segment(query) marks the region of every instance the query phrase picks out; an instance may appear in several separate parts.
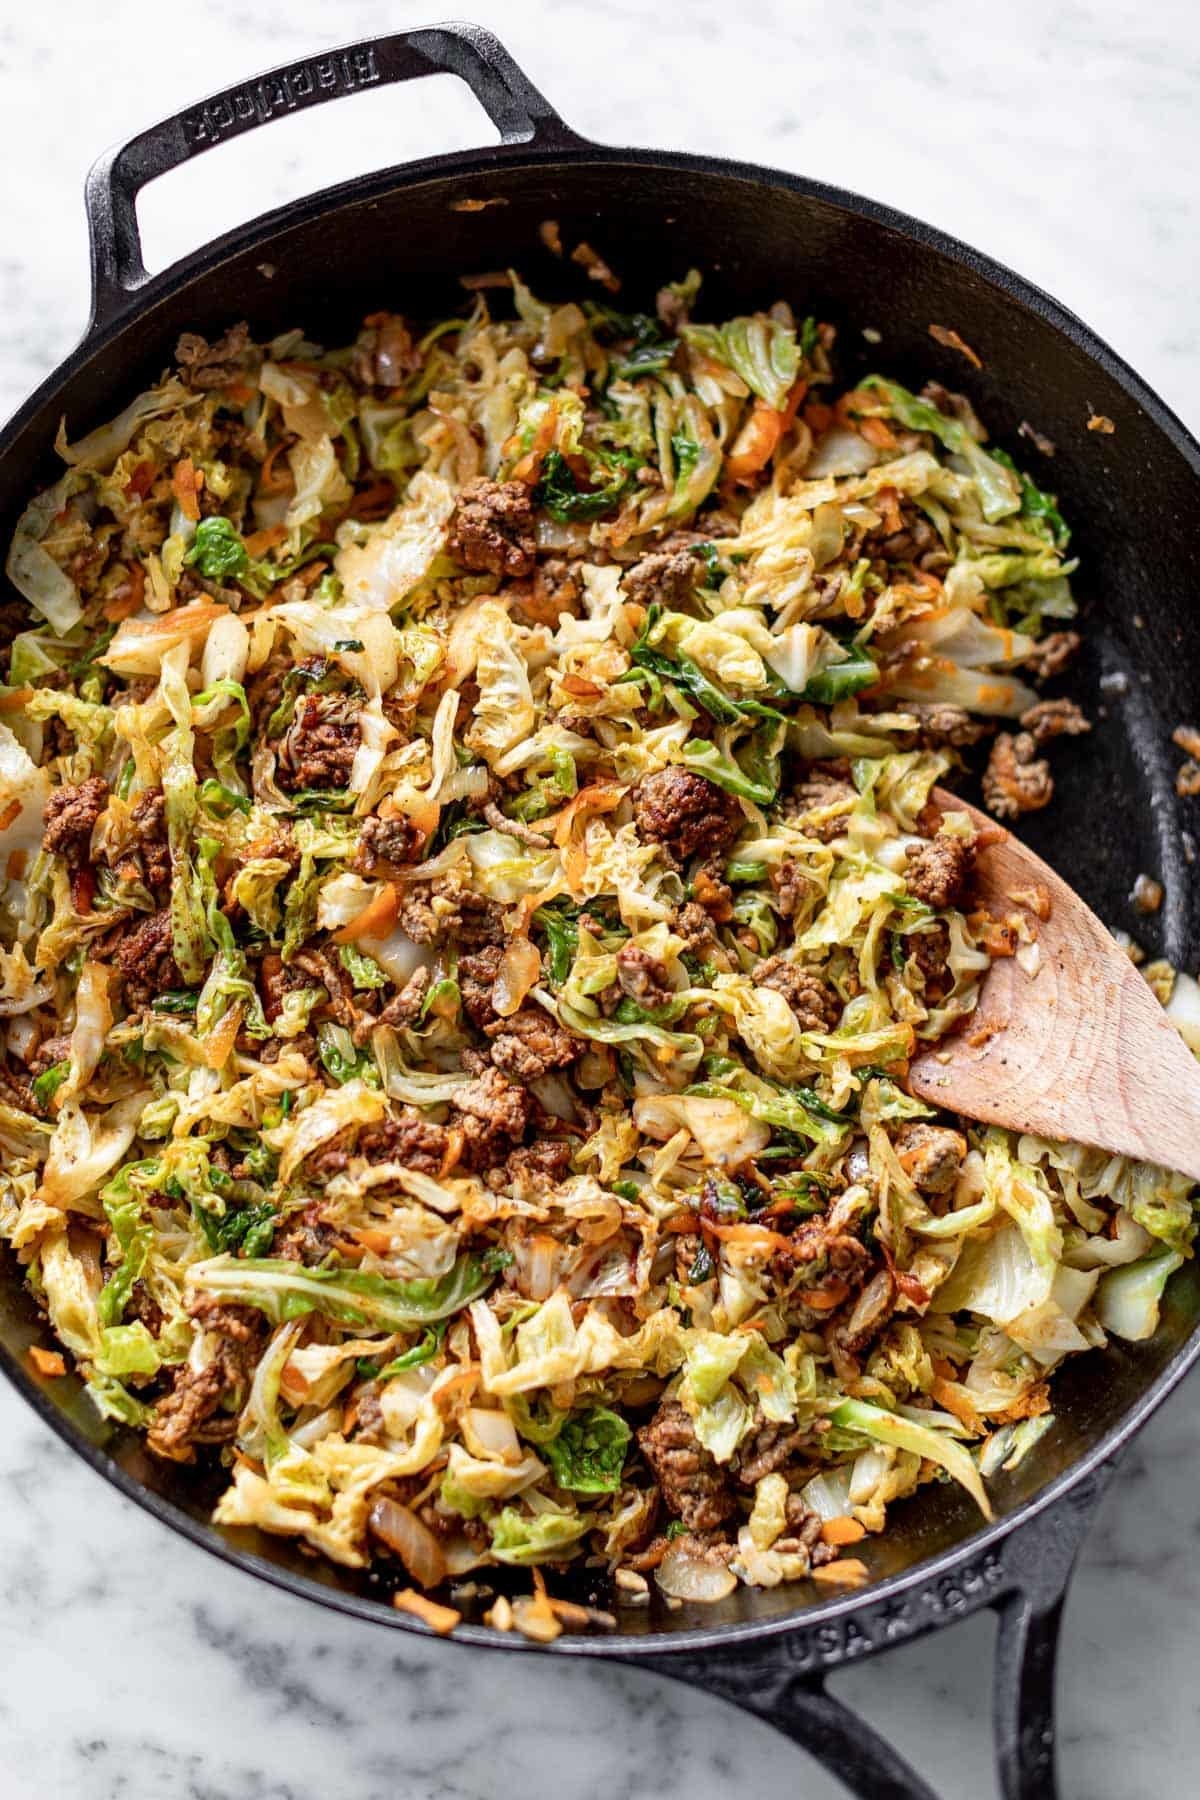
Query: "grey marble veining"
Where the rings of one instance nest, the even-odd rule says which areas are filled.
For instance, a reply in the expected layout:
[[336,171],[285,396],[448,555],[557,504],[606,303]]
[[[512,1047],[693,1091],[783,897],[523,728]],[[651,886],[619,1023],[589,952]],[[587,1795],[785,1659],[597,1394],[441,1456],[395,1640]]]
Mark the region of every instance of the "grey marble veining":
[[[0,1800],[494,1800],[517,1791],[526,1800],[719,1800],[733,1792],[830,1800],[841,1790],[766,1728],[676,1684],[632,1672],[429,1645],[318,1611],[213,1562],[123,1501],[76,1461],[7,1390],[0,1390]],[[780,164],[882,197],[980,245],[1057,294],[1135,364],[1194,428],[1200,426],[1196,267],[1200,25],[1189,0],[1142,6],[1011,0],[1002,8],[961,0],[741,5],[705,0],[658,14],[635,0],[480,0],[467,10],[494,28],[571,124],[596,139],[686,146]],[[335,9],[307,0],[201,0],[187,11],[134,0],[109,8],[55,0],[0,15],[0,159],[9,176],[0,208],[0,406],[15,405],[79,336],[87,306],[81,176],[92,154],[162,113],[269,64],[362,34],[429,22],[436,5],[344,0]],[[1193,1673],[1200,1623],[1196,1449],[1200,1380],[1190,1381],[1128,1455],[1089,1541],[1068,1610],[1060,1697],[1067,1800],[1149,1800],[1196,1791],[1200,1725]],[[241,218],[330,181],[425,150],[486,141],[489,129],[464,91],[446,80],[364,98],[260,133],[157,184],[142,207],[151,262],[159,265]],[[980,1617],[836,1678],[835,1689],[891,1734],[951,1800],[994,1793],[985,1731],[992,1625]]]

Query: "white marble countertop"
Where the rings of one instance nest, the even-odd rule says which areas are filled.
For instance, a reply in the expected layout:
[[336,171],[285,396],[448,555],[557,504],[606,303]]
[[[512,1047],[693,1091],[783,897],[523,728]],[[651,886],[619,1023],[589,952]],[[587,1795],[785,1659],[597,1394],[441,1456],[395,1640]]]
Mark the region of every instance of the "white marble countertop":
[[[721,1800],[732,1791],[829,1800],[840,1790],[789,1744],[719,1703],[652,1676],[426,1644],[320,1612],[214,1562],[128,1505],[72,1457],[8,1390],[0,1388],[0,1800],[488,1800],[517,1791],[528,1800],[647,1800],[652,1796]],[[478,0],[466,10],[493,27],[573,126],[600,140],[686,146],[788,166],[885,199],[973,241],[1055,293],[1128,357],[1195,429],[1200,429],[1200,370],[1195,293],[1200,147],[1200,17],[1189,0],[1132,8],[1105,0],[1009,0],[1002,8],[964,0],[858,0],[855,5],[717,4],[654,11],[627,0]],[[429,22],[438,7],[408,0],[261,0],[253,9],[225,0],[168,9],[151,0],[99,8],[80,0],[7,9],[0,27],[0,163],[8,173],[0,214],[0,405],[6,413],[76,340],[87,309],[81,178],[92,155],[170,109],[268,65],[359,35]],[[1195,1458],[1200,1377],[1192,1377],[1133,1449],[1090,1537],[1068,1609],[1060,1695],[1066,1800],[1138,1800],[1196,1790],[1200,1713],[1192,1679],[1200,1628]],[[489,127],[457,84],[444,80],[372,96],[261,132],[165,181],[143,207],[152,267],[255,212],[337,178],[429,149],[486,141]],[[950,1800],[994,1794],[985,1730],[992,1628],[977,1618],[838,1678],[835,1688],[890,1733]]]

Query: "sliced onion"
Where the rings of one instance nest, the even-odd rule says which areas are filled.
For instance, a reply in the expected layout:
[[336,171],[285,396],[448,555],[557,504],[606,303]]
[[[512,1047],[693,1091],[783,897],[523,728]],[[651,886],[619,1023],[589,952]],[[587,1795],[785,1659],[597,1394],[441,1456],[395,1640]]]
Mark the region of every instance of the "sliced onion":
[[387,1497],[379,1497],[372,1506],[367,1520],[374,1534],[401,1559],[414,1580],[424,1587],[434,1587],[444,1579],[446,1572],[445,1559],[438,1538],[410,1509]]
[[540,952],[528,937],[518,937],[504,950],[492,990],[492,1005],[499,1016],[505,1018],[513,1016],[519,1009],[525,998],[539,979],[541,968]]
[[863,474],[872,468],[879,459],[879,453],[856,432],[846,427],[836,426],[819,439],[804,471],[805,479]]
[[472,1455],[486,1459],[516,1463],[521,1460],[521,1449],[516,1429],[507,1413],[496,1409],[468,1408],[462,1416],[462,1431],[464,1440]]
[[1166,1008],[1166,1013],[1195,1055],[1200,1056],[1200,985],[1188,974],[1181,972],[1176,976],[1170,1000]]
[[662,1591],[670,1597],[705,1604],[713,1604],[727,1597],[737,1587],[737,1579],[727,1565],[705,1561],[682,1541],[669,1546],[655,1574],[655,1580]]

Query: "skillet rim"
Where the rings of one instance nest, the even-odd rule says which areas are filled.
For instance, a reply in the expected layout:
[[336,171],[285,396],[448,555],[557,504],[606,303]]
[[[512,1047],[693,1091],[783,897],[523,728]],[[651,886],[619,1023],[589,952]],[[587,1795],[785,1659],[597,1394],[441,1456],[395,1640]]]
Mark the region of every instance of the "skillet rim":
[[[891,231],[987,282],[1052,327],[1109,376],[1163,434],[1200,484],[1200,441],[1132,366],[1075,314],[1034,283],[953,235],[882,202],[768,165],[697,153],[593,144],[557,121],[536,140],[432,156],[343,182],[274,208],[232,229],[129,290],[127,300],[106,318],[92,317],[81,339],[0,429],[0,458],[7,457],[28,425],[53,396],[160,301],[212,273],[223,263],[260,246],[278,232],[436,179],[486,175],[500,167],[547,171],[586,165],[621,165],[636,172],[683,171],[792,192]],[[642,1634],[564,1635],[548,1647],[471,1622],[457,1626],[450,1641],[485,1648],[656,1662],[693,1652],[766,1641],[846,1619],[925,1589],[996,1549],[1079,1487],[1145,1425],[1200,1357],[1200,1314],[1187,1337],[1155,1379],[1081,1457],[1008,1515],[970,1533],[958,1544],[865,1587],[770,1619]],[[7,1345],[0,1342],[0,1372],[57,1436],[108,1483],[166,1527],[230,1565],[296,1597],[370,1623],[431,1636],[428,1626],[379,1600],[331,1587],[265,1559],[137,1481],[99,1447],[81,1436]]]

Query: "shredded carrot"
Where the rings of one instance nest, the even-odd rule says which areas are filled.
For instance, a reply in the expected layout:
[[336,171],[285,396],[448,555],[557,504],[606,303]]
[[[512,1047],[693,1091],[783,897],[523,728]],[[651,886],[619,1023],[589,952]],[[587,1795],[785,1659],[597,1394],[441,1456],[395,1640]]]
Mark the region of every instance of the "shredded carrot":
[[280,523],[260,531],[254,532],[245,538],[244,546],[248,555],[253,558],[262,557],[269,550],[286,540],[287,531],[284,525]]
[[27,686],[14,689],[0,696],[0,712],[16,712],[22,710],[26,704],[33,696],[34,691],[32,687]]
[[[558,421],[558,408],[556,400],[550,404],[538,426],[528,449],[513,467],[510,478],[532,484],[538,480],[545,456],[555,443]],[[515,450],[518,446],[512,438],[507,441]]]
[[261,467],[259,482],[260,489],[266,494],[281,494],[290,490],[294,484],[290,469],[286,469],[282,472],[277,470],[276,464],[281,452],[285,452],[287,447],[285,440],[280,440],[268,454]]
[[576,821],[590,814],[600,814],[612,811],[620,804],[626,790],[621,784],[611,781],[597,781],[582,788],[553,819],[553,841],[560,850],[567,844]]
[[241,381],[231,383],[222,389],[223,396],[236,405],[247,405],[255,396],[257,389]]
[[334,933],[334,941],[338,943],[353,943],[364,937],[384,936],[394,923],[397,915],[400,897],[396,884],[388,882],[373,900],[356,916]]
[[661,1224],[660,1228],[664,1233],[680,1235],[698,1231],[701,1222],[699,1215],[691,1210],[684,1210],[672,1215]]
[[767,464],[777,448],[785,427],[785,414],[768,406],[762,399],[756,399],[750,418],[740,431],[726,458],[725,466],[726,474],[735,484],[744,485],[751,483]]
[[196,468],[190,458],[184,457],[175,465],[172,476],[172,488],[181,511],[186,519],[194,522],[200,519],[199,493],[204,483],[203,471]]
[[392,1602],[395,1609],[412,1615],[422,1621],[437,1635],[449,1635],[462,1620],[462,1612],[436,1602],[410,1588],[395,1592]]
[[24,850],[18,850],[10,853],[7,866],[8,878],[14,881],[23,879],[28,861],[28,853]]
[[21,813],[22,805],[21,799],[13,798],[0,812],[0,831],[4,830],[14,823]]
[[125,493],[143,499],[156,479],[157,471],[156,464],[150,460],[138,464],[125,484]]
[[897,440],[883,419],[873,417],[866,417],[857,421],[857,430],[864,440],[877,449],[890,450],[897,448]]
[[809,400],[803,409],[803,419],[817,437],[828,431],[834,422],[835,416],[832,408],[826,404],[817,400]]
[[722,1242],[732,1243],[768,1254],[777,1251],[790,1251],[794,1247],[791,1240],[782,1234],[756,1224],[739,1222],[720,1226],[703,1220],[702,1229],[705,1235],[711,1235]]
[[869,1578],[869,1569],[860,1559],[844,1557],[811,1570],[811,1579],[823,1585],[856,1588],[865,1585]]
[[866,1535],[864,1526],[854,1518],[847,1516],[840,1516],[825,1521],[822,1525],[820,1535],[823,1542],[830,1546],[842,1547],[861,1541]]
[[59,1352],[46,1350],[38,1346],[31,1346],[29,1350],[29,1358],[35,1369],[42,1375],[48,1377],[61,1377],[66,1375],[67,1371],[65,1360]]
[[939,1377],[935,1378],[930,1391],[932,1396],[944,1410],[951,1413],[975,1436],[983,1435],[984,1423],[966,1391],[960,1384]]
[[216,1070],[223,1068],[234,1046],[236,1038],[241,1027],[244,1010],[242,1003],[238,1002],[226,1012],[204,1043],[204,1059],[207,1067]]
[[108,622],[117,623],[135,613],[143,604],[146,583],[145,568],[141,563],[133,563],[120,589],[116,591],[103,608],[103,616]]
[[798,1296],[804,1304],[816,1311],[833,1311],[845,1300],[849,1291],[847,1284],[839,1279],[823,1287],[801,1292]]

